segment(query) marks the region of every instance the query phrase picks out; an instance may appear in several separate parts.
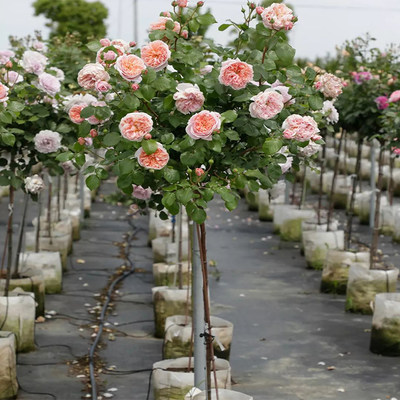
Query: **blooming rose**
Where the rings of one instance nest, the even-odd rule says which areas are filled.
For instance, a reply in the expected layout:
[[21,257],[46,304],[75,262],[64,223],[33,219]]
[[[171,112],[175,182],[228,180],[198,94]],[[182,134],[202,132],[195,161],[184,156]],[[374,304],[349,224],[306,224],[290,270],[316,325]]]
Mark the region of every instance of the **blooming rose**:
[[43,179],[38,175],[36,174],[32,176],[25,178],[24,182],[25,184],[25,188],[26,192],[28,192],[32,194],[37,194],[44,189],[45,185]]
[[89,63],[84,66],[78,73],[78,84],[85,89],[94,89],[96,81],[109,81],[110,77],[108,73],[107,73],[102,65],[98,63]]
[[172,98],[177,102],[175,104],[178,111],[184,114],[190,114],[188,113],[199,111],[204,104],[205,98],[203,94],[200,90],[198,86],[186,83],[182,83],[177,85],[177,91]]
[[70,119],[73,123],[78,124],[82,123],[85,119],[80,116],[81,110],[88,106],[87,104],[83,103],[80,104],[76,104],[72,106],[69,110],[68,114]]
[[325,97],[329,97],[334,99],[338,97],[342,92],[343,84],[341,79],[334,75],[330,73],[326,73],[319,76],[318,80],[315,85],[316,89],[320,91]]
[[211,65],[207,65],[203,67],[200,70],[200,74],[203,75],[203,76],[208,74],[212,72],[213,66]]
[[50,67],[49,70],[55,72],[55,76],[59,81],[63,81],[65,79],[65,75],[63,71],[60,69],[56,67]]
[[160,70],[167,66],[169,57],[170,57],[171,53],[167,44],[160,40],[155,41],[151,42],[147,45],[143,46],[141,50],[141,57],[144,62],[146,66],[153,68],[156,72]]
[[[100,120],[93,115],[92,115],[89,117],[85,119],[91,124],[94,125],[101,124],[109,120],[111,118],[109,117],[103,120]],[[92,103],[91,102],[91,106],[98,107],[105,107],[108,105],[103,101],[97,101]]]
[[390,104],[391,101],[392,102],[396,102],[400,100],[400,90],[395,90],[397,91],[392,92],[388,100]]
[[295,103],[295,99],[292,99],[292,95],[289,94],[289,87],[285,86],[278,80],[276,80],[271,86],[274,90],[279,92],[282,96],[283,97],[283,101],[286,105],[286,103],[290,105]]
[[105,81],[98,81],[95,83],[95,87],[96,91],[103,93],[104,93],[110,90],[112,86],[107,82]]
[[100,42],[101,46],[106,47],[110,46],[111,45],[111,41],[107,38],[103,38],[99,40],[101,41]]
[[326,117],[327,122],[333,124],[338,122],[339,118],[339,114],[337,110],[333,104],[333,101],[327,100],[323,102],[323,106],[321,110],[321,111]]
[[220,72],[219,77],[219,81],[222,85],[229,86],[236,90],[243,89],[253,78],[253,68],[251,65],[241,61],[238,59],[229,59],[222,63]]
[[65,112],[69,112],[71,108],[75,105],[77,105],[84,104],[89,105],[92,103],[97,101],[97,100],[93,95],[87,94],[84,95],[80,94],[75,94],[77,95],[68,96],[64,102]]
[[57,151],[61,146],[61,135],[57,132],[52,131],[48,130],[43,130],[34,136],[34,140],[35,148],[38,152],[48,154],[46,153],[51,153]]
[[118,50],[116,51],[120,50],[124,53],[128,52],[130,50],[130,46],[129,43],[122,39],[115,39],[111,41],[111,45],[115,47]]
[[105,51],[105,47],[102,48],[98,50],[96,57],[96,62],[99,63],[104,66],[109,66],[114,63],[106,63],[106,61],[111,61],[116,60],[117,57],[123,55],[124,53],[123,49],[119,48],[121,47],[114,46],[116,50],[116,52],[112,50]]
[[145,135],[151,131],[153,127],[153,122],[151,116],[143,112],[134,112],[128,114],[121,119],[119,126],[120,131],[123,137],[131,141],[141,141]]
[[149,30],[151,31],[158,30],[166,30],[166,23],[169,21],[173,21],[174,25],[173,31],[177,33],[179,33],[180,29],[180,25],[179,22],[175,21],[168,17],[159,17],[159,19],[155,22],[150,24]]
[[4,78],[5,82],[11,84],[11,85],[15,85],[15,84],[23,81],[23,77],[18,72],[14,71],[7,71],[4,76]]
[[212,112],[205,110],[194,115],[190,118],[186,127],[186,131],[189,136],[195,140],[200,139],[211,141],[213,132],[218,131],[221,125],[221,115],[216,112]]
[[373,77],[370,71],[362,71],[360,72],[352,72],[351,75],[352,75],[355,82],[355,83],[360,85],[361,84],[372,79]]
[[45,51],[46,47],[44,43],[40,41],[35,41],[33,44],[33,48],[38,51],[42,52]]
[[0,84],[0,103],[5,103],[8,99],[8,94],[9,88],[3,84],[1,82]]
[[267,120],[272,118],[281,112],[284,106],[284,99],[281,93],[278,92],[274,89],[267,89],[263,92],[261,92],[255,96],[251,98],[252,102],[249,107],[250,115],[254,118],[258,118],[262,119]]
[[276,30],[280,30],[282,29],[289,30],[293,28],[294,22],[295,17],[293,15],[293,11],[284,4],[280,3],[274,3],[268,7],[264,9],[261,15],[264,26],[271,29]]
[[24,52],[22,58],[21,62],[20,62],[25,71],[39,75],[44,72],[46,64],[47,64],[47,57],[40,53],[35,51],[31,51],[29,50]]
[[60,90],[61,86],[60,81],[54,76],[48,73],[43,73],[39,75],[38,87],[44,91],[51,96],[55,96]]
[[380,110],[386,109],[389,105],[388,98],[387,96],[377,96],[379,97],[375,98],[375,101],[377,105],[377,108]]
[[189,0],[177,0],[177,4],[178,6],[183,8],[186,7],[187,7],[188,1]]
[[307,146],[303,148],[299,148],[299,154],[304,157],[309,157],[319,152],[322,146],[312,141],[311,140]]
[[145,64],[142,59],[132,54],[127,55],[119,56],[115,65],[115,68],[125,80],[130,81],[141,82],[141,74],[146,68]]
[[317,140],[321,138],[318,134],[319,130],[316,121],[312,117],[308,116],[302,116],[297,114],[293,114],[286,118],[282,125],[283,130],[284,128],[283,137],[286,139],[293,139],[301,142],[309,140]]
[[143,188],[142,186],[138,185],[133,185],[132,184],[133,188],[132,196],[138,199],[142,200],[146,200],[150,199],[152,192],[151,188]]
[[13,51],[9,50],[3,50],[1,51],[0,52],[0,64],[5,64],[11,60],[9,59],[15,56],[15,54]]
[[156,151],[149,155],[141,147],[136,151],[135,156],[137,158],[139,165],[145,168],[159,170],[165,167],[169,161],[169,157],[168,153],[163,146],[159,143],[157,143],[158,147]]

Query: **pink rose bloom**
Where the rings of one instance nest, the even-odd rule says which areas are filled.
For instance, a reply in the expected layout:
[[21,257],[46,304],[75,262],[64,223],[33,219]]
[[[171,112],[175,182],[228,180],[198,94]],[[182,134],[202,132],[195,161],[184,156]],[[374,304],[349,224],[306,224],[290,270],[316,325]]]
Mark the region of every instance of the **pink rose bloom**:
[[77,172],[77,168],[74,166],[73,162],[69,160],[70,161],[68,161],[61,163],[61,166],[66,174],[70,174],[68,175],[74,174]]
[[119,125],[119,129],[123,137],[131,141],[141,141],[147,133],[148,134],[152,129],[153,127],[153,122],[151,116],[143,112],[134,112],[128,114],[122,118]]
[[179,22],[175,21],[168,17],[159,17],[159,19],[155,22],[150,24],[149,30],[151,31],[158,30],[166,30],[166,25],[167,21],[172,21],[174,22],[174,26],[173,31],[177,33],[179,33],[180,29],[180,25]]
[[4,76],[4,78],[5,82],[11,85],[14,85],[18,83],[23,81],[23,79],[22,75],[21,75],[15,71],[7,71]]
[[389,106],[388,97],[386,96],[377,96],[379,97],[375,98],[375,101],[379,110],[383,110],[387,108]]
[[99,40],[101,41],[100,42],[101,46],[106,47],[110,46],[111,45],[111,41],[107,38],[103,38]]
[[87,146],[92,146],[93,142],[93,139],[90,137],[85,137],[84,139],[86,147]]
[[24,52],[22,59],[20,63],[24,70],[30,73],[35,73],[33,74],[39,75],[44,72],[45,68],[47,64],[47,57],[40,53],[35,51],[31,51],[29,50]]
[[169,154],[161,144],[157,143],[158,147],[156,151],[149,155],[141,148],[136,151],[135,156],[137,158],[139,165],[145,168],[150,169],[160,170],[166,166],[169,160]]
[[[90,124],[95,125],[101,124],[109,120],[111,118],[109,117],[104,120],[100,120],[93,115],[86,119]],[[98,107],[105,107],[108,105],[103,101],[97,101],[92,103],[91,102],[91,106]]]
[[71,121],[76,124],[81,124],[85,119],[80,116],[80,114],[82,110],[83,109],[89,105],[84,103],[82,104],[76,104],[72,106],[69,110],[68,114]]
[[96,81],[109,81],[110,77],[108,73],[107,73],[102,65],[98,63],[89,63],[84,66],[78,73],[78,84],[85,89],[94,89]]
[[177,91],[173,97],[177,110],[183,114],[187,114],[198,111],[202,108],[205,98],[203,94],[200,90],[197,85],[193,85],[187,83],[177,84]]
[[51,96],[54,96],[60,91],[61,87],[60,81],[54,76],[48,73],[43,72],[45,73],[40,74],[39,77],[38,83],[38,87]]
[[355,82],[355,83],[360,85],[361,84],[372,79],[373,77],[370,71],[362,71],[360,72],[352,72],[351,75],[352,75]]
[[63,71],[60,69],[56,67],[50,67],[49,70],[55,72],[55,76],[59,81],[63,81],[65,79],[65,75]]
[[35,175],[28,177],[26,177],[24,181],[25,187],[26,192],[29,193],[33,194],[37,194],[42,191],[45,187],[44,181],[43,180],[39,175],[35,174]]
[[222,85],[229,86],[236,90],[243,89],[253,78],[253,68],[251,65],[241,61],[238,59],[229,59],[222,63],[219,77],[219,81]]
[[151,188],[143,188],[142,186],[138,185],[133,185],[132,184],[133,188],[132,196],[138,199],[142,200],[146,200],[150,199],[152,192]]
[[145,64],[142,59],[132,54],[127,55],[119,56],[115,65],[115,69],[120,73],[121,77],[128,81],[140,82],[142,78],[141,79],[141,74],[146,68]]
[[265,8],[261,6],[257,6],[256,8],[256,12],[259,16],[260,15],[263,13],[264,9]]
[[96,55],[96,62],[104,66],[109,66],[114,63],[106,63],[106,61],[110,61],[115,60],[118,56],[122,56],[124,53],[123,49],[119,47],[115,46],[116,52],[112,50],[104,51],[105,49],[104,47],[98,50],[97,54]]
[[188,1],[189,0],[177,0],[177,4],[178,6],[183,8],[186,7],[187,7]]
[[396,155],[400,155],[400,148],[392,147],[392,152]]
[[207,65],[203,67],[200,70],[200,74],[203,75],[203,76],[208,74],[212,72],[213,66],[211,65]]
[[397,91],[392,92],[388,100],[389,103],[394,102],[398,102],[400,99],[400,90],[395,90]]
[[327,122],[331,124],[337,123],[339,120],[339,114],[337,110],[333,105],[333,101],[327,100],[323,102],[323,109],[322,107],[321,111],[326,117]]
[[281,112],[284,106],[284,98],[279,92],[274,89],[267,89],[263,92],[261,92],[255,96],[251,98],[252,102],[249,107],[250,115],[254,118],[258,118],[262,119],[267,120],[272,118]]
[[270,7],[265,8],[261,15],[263,22],[264,26],[271,29],[276,30],[282,30],[280,29],[291,30],[293,27],[295,18],[292,10],[282,3],[272,3]]
[[115,47],[118,50],[116,51],[120,50],[124,53],[128,52],[130,50],[130,46],[128,42],[122,39],[115,39],[111,41],[111,45]]
[[280,168],[281,166],[282,174],[284,174],[291,168],[293,161],[293,157],[289,157],[291,156],[287,157],[286,158],[286,162],[284,163],[279,164]]
[[81,95],[83,94],[75,94],[77,95],[68,96],[64,102],[65,111],[68,112],[74,105],[83,104],[89,105],[92,103],[97,101],[96,97],[93,96],[89,94]]
[[160,40],[155,41],[151,42],[147,45],[143,46],[141,50],[141,57],[144,62],[146,66],[153,68],[155,71],[159,71],[167,66],[169,57],[170,57],[171,53],[167,44]]
[[36,134],[34,138],[35,149],[40,153],[44,153],[44,154],[56,152],[61,146],[61,135],[57,132],[52,131],[48,130],[43,130]]
[[3,84],[1,82],[0,85],[0,103],[6,103],[6,102],[8,99],[8,94],[9,88]]
[[10,61],[11,58],[15,56],[15,54],[13,51],[9,50],[4,50],[0,51],[0,64],[5,64]]
[[271,86],[274,90],[279,92],[282,96],[283,97],[283,101],[286,105],[286,103],[290,105],[295,103],[295,99],[292,99],[292,95],[289,94],[289,87],[285,86],[278,80],[271,85]]
[[188,31],[187,30],[183,30],[181,33],[181,36],[185,39],[189,38],[188,37]]
[[192,138],[196,140],[201,139],[211,141],[213,132],[218,131],[221,125],[221,115],[216,112],[212,112],[205,110],[194,115],[190,118],[186,127],[186,131],[188,135]]
[[312,141],[310,141],[310,142],[307,146],[303,148],[299,148],[299,154],[304,157],[310,157],[315,154],[319,152],[322,146],[319,144],[315,143]]
[[334,75],[330,73],[326,73],[319,76],[317,83],[315,85],[316,89],[320,91],[325,97],[333,98],[334,99],[338,97],[342,93],[343,83],[341,79]]
[[39,41],[35,41],[33,44],[33,48],[38,51],[43,52],[46,48],[45,44],[43,42]]
[[284,128],[283,137],[286,139],[291,139],[296,140],[301,142],[311,140],[319,131],[318,126],[316,122],[312,117],[308,116],[302,116],[297,114],[293,114],[286,118],[282,125],[283,130]]
[[110,90],[112,86],[107,82],[105,81],[98,81],[95,83],[95,87],[96,91],[103,93],[104,93]]

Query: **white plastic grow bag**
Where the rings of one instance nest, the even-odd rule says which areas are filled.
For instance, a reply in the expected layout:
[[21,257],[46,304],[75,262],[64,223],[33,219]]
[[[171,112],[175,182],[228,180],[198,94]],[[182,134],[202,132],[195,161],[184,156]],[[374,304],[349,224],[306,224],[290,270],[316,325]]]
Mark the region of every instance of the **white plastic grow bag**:
[[0,331],[0,399],[4,400],[12,398],[17,395],[18,389],[17,377],[16,372],[16,342],[14,333],[6,331]]

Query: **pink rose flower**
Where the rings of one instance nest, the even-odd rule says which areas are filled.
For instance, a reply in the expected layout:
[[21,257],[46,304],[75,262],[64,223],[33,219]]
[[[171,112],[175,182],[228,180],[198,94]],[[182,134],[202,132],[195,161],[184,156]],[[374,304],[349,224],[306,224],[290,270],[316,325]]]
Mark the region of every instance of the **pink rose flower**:
[[295,103],[295,99],[292,99],[292,95],[289,94],[289,87],[285,86],[278,80],[277,79],[271,86],[274,90],[279,92],[282,95],[284,103],[290,105]]
[[142,147],[136,151],[135,156],[137,158],[139,165],[145,168],[159,170],[163,168],[168,164],[169,158],[169,154],[161,144],[157,143],[158,147],[156,151],[150,155],[146,154]]
[[303,148],[299,148],[299,155],[303,156],[304,157],[310,157],[315,154],[319,152],[322,146],[319,144],[315,143],[312,141],[310,141],[310,142],[307,146]]
[[253,78],[253,68],[251,65],[241,61],[238,59],[229,59],[222,63],[219,77],[219,81],[222,85],[229,86],[236,90],[243,89]]
[[111,45],[111,41],[107,38],[102,38],[101,40],[100,38],[100,43],[102,47],[107,47]]
[[212,112],[205,110],[194,115],[190,118],[186,127],[186,131],[188,135],[192,138],[196,140],[201,139],[211,141],[213,132],[218,131],[221,125],[221,115],[216,112]]
[[30,73],[35,73],[33,74],[39,75],[44,72],[45,68],[47,64],[47,57],[40,53],[35,51],[32,51],[28,50],[23,53],[22,59],[20,63],[24,70]]
[[[103,120],[100,120],[93,115],[86,119],[90,124],[95,125],[101,124],[109,120],[111,118],[109,117]],[[91,106],[98,107],[105,107],[108,105],[103,101],[97,101],[92,103],[91,102]]]
[[63,81],[65,79],[65,75],[63,71],[60,69],[56,67],[50,67],[49,70],[55,72],[55,75],[54,75],[59,81]]
[[35,175],[28,177],[26,177],[24,181],[25,187],[26,192],[29,193],[33,194],[37,194],[42,191],[45,187],[44,181],[43,180],[39,175],[35,174]]
[[164,17],[168,17],[171,18],[171,13],[168,11],[164,11],[161,13]]
[[1,51],[0,52],[0,64],[5,64],[10,61],[10,59],[14,57],[15,55],[15,53],[13,51],[9,50],[3,50]]
[[317,81],[315,85],[316,89],[318,90],[326,97],[335,99],[342,93],[343,83],[341,79],[334,75],[330,73],[326,73],[319,76]]
[[112,86],[107,82],[105,81],[98,81],[95,83],[95,87],[96,91],[103,93],[104,93],[110,90]]
[[89,63],[84,66],[78,73],[78,84],[85,89],[94,89],[96,81],[109,81],[110,77],[108,73],[107,73],[102,65],[98,63]]
[[111,45],[115,47],[118,50],[116,51],[120,50],[124,53],[128,52],[130,50],[130,46],[128,42],[122,39],[115,39],[111,41]]
[[188,31],[187,30],[183,30],[181,33],[181,36],[185,39],[189,38],[188,37]]
[[280,29],[291,30],[293,27],[295,18],[292,10],[282,3],[272,3],[270,7],[265,8],[261,15],[263,22],[264,26],[271,29],[276,30],[282,30]]
[[389,97],[388,102],[390,103],[394,102],[398,102],[400,99],[400,90],[395,90],[397,91],[392,92],[390,96]]
[[302,116],[297,114],[293,114],[286,118],[282,125],[283,130],[284,128],[283,137],[286,139],[291,139],[296,140],[301,142],[309,140],[313,138],[319,131],[318,126],[316,122],[312,117],[308,116]]
[[38,51],[43,52],[46,48],[45,44],[43,42],[39,41],[35,41],[33,44],[33,48]]
[[267,89],[263,92],[261,92],[255,96],[251,98],[252,102],[249,107],[250,114],[253,118],[257,118],[267,120],[272,118],[281,112],[284,106],[284,100],[283,96],[279,92],[274,89]]
[[400,148],[394,147],[391,148],[393,153],[396,155],[400,155]]
[[179,22],[175,21],[168,17],[159,17],[159,19],[155,22],[150,24],[149,30],[151,31],[158,30],[166,30],[166,25],[167,21],[172,21],[174,22],[174,26],[173,31],[177,33],[179,33],[180,29],[180,25]]
[[82,104],[76,104],[72,106],[69,110],[68,114],[71,121],[76,124],[81,124],[85,119],[80,116],[81,111],[86,107],[89,105],[84,103]]
[[155,41],[151,42],[147,45],[143,46],[141,50],[141,57],[144,62],[146,66],[153,68],[155,71],[159,71],[167,66],[169,57],[170,57],[171,53],[167,44],[160,40]]
[[71,175],[77,173],[77,169],[74,165],[72,161],[68,160],[70,161],[68,161],[61,163],[61,166],[66,174]]
[[177,4],[178,6],[183,8],[186,7],[187,7],[188,1],[189,0],[177,0]]
[[200,90],[197,85],[193,85],[187,83],[177,84],[177,91],[173,97],[177,110],[183,114],[187,114],[198,111],[202,108],[205,98],[203,94]]
[[77,95],[68,96],[64,102],[65,111],[69,113],[70,110],[74,105],[83,104],[89,105],[97,101],[96,97],[93,96],[89,94],[81,95],[83,94],[75,94]]
[[337,110],[333,105],[333,101],[327,100],[323,102],[323,109],[322,107],[321,111],[326,117],[327,122],[331,124],[337,123],[339,120],[339,114]]
[[119,56],[115,65],[115,69],[120,73],[121,77],[128,81],[140,82],[142,78],[141,79],[141,74],[146,68],[145,64],[142,59],[132,54],[127,55]]
[[0,103],[6,103],[6,102],[8,99],[8,94],[9,88],[3,84],[1,82],[0,85]]
[[91,137],[88,137],[84,138],[84,144],[87,146],[92,146],[93,142],[93,139]]
[[108,67],[115,63],[108,62],[108,63],[105,61],[113,61],[115,62],[118,56],[123,56],[124,52],[122,48],[117,46],[114,46],[116,52],[112,50],[105,51],[104,47],[98,50],[97,54],[96,55],[96,62],[104,66],[104,67]]
[[43,130],[34,136],[34,141],[35,149],[40,153],[44,153],[44,154],[56,152],[61,146],[61,135],[57,132],[52,131],[48,130]]
[[142,186],[138,185],[133,185],[132,184],[133,188],[132,196],[138,199],[142,200],[146,200],[150,199],[152,192],[151,188],[143,188]]
[[374,78],[373,77],[371,73],[372,72],[366,71],[363,71],[359,72],[352,72],[351,74],[356,84],[360,85],[361,84]]
[[199,177],[201,177],[203,174],[204,176],[205,170],[202,168],[196,168],[195,170],[195,174]]
[[203,67],[200,70],[200,74],[203,75],[203,76],[208,74],[212,72],[213,66],[211,65],[207,65]]
[[265,8],[261,6],[257,6],[256,8],[256,12],[259,16],[260,15],[263,13],[264,9]]
[[153,122],[151,116],[143,112],[134,112],[128,114],[122,118],[119,125],[119,129],[123,137],[131,141],[141,141],[147,133],[148,134],[152,129],[153,127]]
[[286,162],[284,163],[280,163],[279,165],[281,168],[282,174],[284,174],[291,168],[293,161],[293,157],[287,156],[286,157]]
[[7,71],[4,76],[4,78],[5,82],[11,85],[14,85],[18,83],[23,81],[23,77],[18,72],[14,71]]
[[39,77],[38,83],[38,87],[51,96],[54,96],[60,91],[61,87],[60,81],[53,75],[43,72],[45,73],[40,74]]
[[380,110],[384,110],[385,109],[389,106],[388,97],[386,96],[377,96],[379,97],[375,98],[375,103],[377,104],[377,108]]

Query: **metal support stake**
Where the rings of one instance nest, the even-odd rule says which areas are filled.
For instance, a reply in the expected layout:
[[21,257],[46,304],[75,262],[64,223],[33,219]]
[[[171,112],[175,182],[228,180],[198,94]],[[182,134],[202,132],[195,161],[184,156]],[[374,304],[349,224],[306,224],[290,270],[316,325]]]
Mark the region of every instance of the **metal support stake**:
[[85,209],[84,207],[85,195],[84,185],[85,186],[84,178],[80,173],[80,207],[81,211],[80,218],[81,223],[83,223],[84,219]]
[[370,155],[371,165],[370,184],[372,193],[371,192],[370,205],[370,212],[369,225],[372,229],[374,226],[375,207],[376,189],[376,174],[375,147],[375,141],[372,141],[371,146],[371,151]]
[[192,286],[193,294],[193,317],[194,339],[194,373],[195,387],[201,390],[206,390],[206,347],[203,336],[205,331],[203,296],[202,289],[203,282],[201,266],[200,253],[198,242],[196,227],[195,223],[191,223],[192,250],[192,260],[193,282]]

